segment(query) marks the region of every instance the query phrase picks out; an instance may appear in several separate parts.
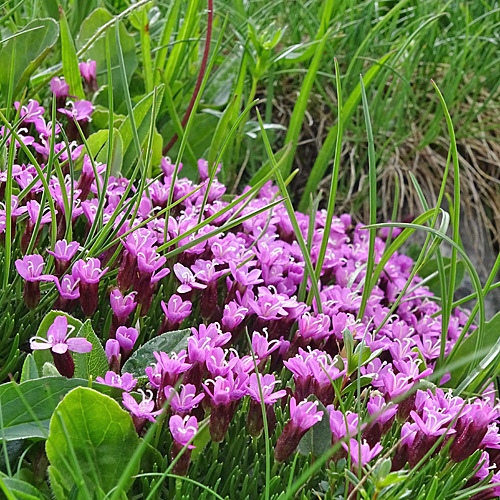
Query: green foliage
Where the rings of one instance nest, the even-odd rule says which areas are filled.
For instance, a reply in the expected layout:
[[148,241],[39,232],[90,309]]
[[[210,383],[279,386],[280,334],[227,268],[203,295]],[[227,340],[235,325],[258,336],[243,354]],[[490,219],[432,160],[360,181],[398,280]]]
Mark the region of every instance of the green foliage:
[[50,462],[49,474],[54,485],[53,490],[58,500],[67,499],[74,488],[78,493],[77,498],[101,498],[115,487],[123,469],[131,458],[139,442],[131,417],[111,398],[88,388],[79,387],[69,392],[55,410],[50,423],[50,430],[46,446],[47,456]]
[[[64,396],[74,388],[88,385],[88,380],[75,378],[69,379],[59,376],[54,377],[44,377],[26,381],[19,384],[13,381],[0,385],[0,400],[2,407],[2,418],[3,424],[1,437],[7,441],[31,438],[46,438],[48,434],[49,422],[54,410]],[[102,391],[108,394],[115,394],[120,393],[107,385],[95,384]]]
[[59,31],[57,23],[52,19],[36,19],[29,23],[16,33],[15,38],[11,39],[3,45],[0,51],[0,61],[2,68],[0,75],[0,84],[4,98],[6,98],[9,88],[12,84],[13,96],[17,96],[23,89],[31,76],[49,54],[56,43],[59,35]]
[[144,377],[144,369],[149,366],[154,358],[153,351],[170,353],[173,352],[177,353],[187,348],[187,340],[191,333],[190,329],[181,330],[168,332],[158,336],[145,343],[135,351],[132,355],[126,362],[123,367],[123,372],[129,372],[135,377]]
[[61,35],[62,61],[63,71],[65,79],[69,86],[69,94],[75,96],[80,99],[84,99],[84,94],[82,82],[79,69],[78,61],[74,44],[70,31],[69,25],[63,10],[60,8],[60,29]]
[[[98,82],[99,86],[105,85],[109,82],[105,69],[107,64],[106,57],[106,36],[108,37],[110,52],[115,111],[125,111],[123,106],[124,102],[124,91],[120,83],[120,75],[118,67],[118,49],[113,34],[113,29],[110,31],[105,31],[92,42],[90,46],[85,52],[85,58],[95,60],[98,70]],[[113,17],[109,12],[102,8],[98,8],[91,13],[82,23],[76,42],[76,47],[79,51],[90,42],[100,29],[109,24],[112,29],[114,26]],[[120,41],[126,65],[127,82],[130,82],[138,64],[135,47],[134,37],[129,34],[123,23],[118,22],[120,34]]]
[[[133,126],[136,127],[138,139],[140,143],[141,149],[144,148],[149,136],[149,132],[153,111],[153,102],[156,95],[156,108],[154,111],[153,123],[154,122],[163,98],[164,86],[160,85],[155,92],[151,92],[138,102],[133,109],[134,121],[133,125],[129,115],[121,125],[119,130],[123,143],[123,164],[130,169],[137,159],[138,153],[134,140]],[[161,152],[161,143],[155,147]]]

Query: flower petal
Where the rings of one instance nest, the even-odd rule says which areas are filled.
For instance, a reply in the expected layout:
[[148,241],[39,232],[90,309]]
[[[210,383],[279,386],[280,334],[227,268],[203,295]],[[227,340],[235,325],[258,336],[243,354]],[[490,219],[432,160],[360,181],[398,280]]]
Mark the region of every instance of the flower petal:
[[47,342],[42,342],[30,341],[30,348],[33,350],[44,350],[49,349],[51,348],[51,344]]
[[51,351],[57,354],[64,354],[66,353],[68,349],[68,345],[66,343],[62,342],[52,345]]
[[76,338],[68,338],[66,342],[70,351],[81,353],[89,353],[92,349],[92,344],[87,340],[83,338]]

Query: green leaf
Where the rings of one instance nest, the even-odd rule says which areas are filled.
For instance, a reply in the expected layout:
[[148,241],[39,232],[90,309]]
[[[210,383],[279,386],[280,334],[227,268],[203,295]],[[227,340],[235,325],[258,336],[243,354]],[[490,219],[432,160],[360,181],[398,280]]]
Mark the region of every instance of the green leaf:
[[81,337],[85,338],[92,343],[92,350],[88,353],[73,353],[73,356],[75,364],[75,377],[84,378],[92,377],[94,379],[98,376],[104,377],[109,368],[109,363],[103,347],[99,339],[96,335],[92,327],[90,319],[85,322],[77,333],[77,337]]
[[[332,433],[330,427],[328,411],[319,401],[318,410],[323,411],[323,416],[322,420],[311,427],[306,433],[301,440],[298,447],[298,452],[303,455],[307,455],[310,453],[316,457],[323,455],[331,447]],[[317,399],[313,396],[308,398],[308,401],[317,401]]]
[[[451,369],[451,380],[446,384],[449,387],[457,387],[459,383],[469,371],[476,366],[482,359],[470,360],[471,353],[474,353],[476,340],[475,335],[469,335],[458,348],[451,364],[453,365],[456,363],[461,365]],[[485,352],[492,348],[499,339],[500,337],[500,311],[489,321],[485,323],[484,336],[484,343],[483,348]],[[459,363],[462,358],[464,359],[468,359],[468,361],[461,364]]]
[[[113,16],[106,10],[102,8],[98,8],[91,13],[83,22],[76,41],[77,50],[81,49],[96,33],[102,26],[112,20]],[[105,70],[107,66],[106,55],[106,33],[102,33],[92,44],[90,48],[85,52],[85,57],[96,61],[97,69],[97,78],[99,87],[108,83],[108,76]],[[136,53],[134,37],[128,33],[123,24],[119,22],[120,41],[124,56],[127,81],[129,82],[138,65]],[[115,107],[116,110],[124,101],[124,92],[120,80],[120,75],[118,54],[116,42],[114,36],[108,36],[110,50],[110,62],[112,70],[111,74],[113,85],[113,92]]]
[[26,482],[21,480],[10,477],[2,477],[1,480],[5,488],[13,495],[16,500],[46,500],[46,496],[41,493],[37,488]]
[[42,370],[42,377],[53,377],[62,376],[57,369],[53,363],[49,362],[45,362],[43,365]]
[[59,9],[60,21],[61,39],[62,61],[64,77],[69,86],[69,94],[75,96],[84,100],[85,96],[83,89],[81,77],[75,48],[66,16],[62,8]]
[[184,329],[165,333],[156,337],[144,344],[136,351],[132,355],[123,366],[122,373],[128,372],[137,377],[145,377],[144,369],[154,362],[153,351],[170,353],[173,352],[177,353],[187,348],[187,340],[191,333],[190,329]]
[[[108,146],[109,130],[105,129],[88,136],[87,142],[92,156],[97,162],[106,163],[108,154]],[[113,146],[111,168],[111,175],[117,175],[121,170],[123,158],[123,142],[119,130],[114,127],[113,136]],[[77,163],[77,166],[83,164],[83,155]]]
[[35,379],[39,377],[39,375],[35,360],[31,353],[27,355],[27,356],[24,362],[22,370],[21,377],[20,381],[23,382],[27,380]]
[[[20,384],[13,382],[0,385],[0,403],[2,407],[3,431],[7,441],[30,438],[47,438],[50,417],[61,400],[68,392],[76,387],[88,385],[88,380],[74,378],[70,379],[61,376],[40,378],[26,381]],[[93,387],[106,394],[121,397],[121,392],[109,386],[94,383]]]
[[[73,487],[78,486],[78,491],[87,490],[91,498],[101,498],[103,493],[107,493],[116,486],[122,472],[128,464],[139,444],[139,440],[130,415],[121,408],[118,403],[111,398],[89,388],[80,387],[70,391],[56,409],[51,419],[49,437],[46,444],[46,453],[51,464],[52,474],[64,478],[64,482],[58,482],[59,487],[63,486],[67,499]],[[77,485],[73,478],[78,473],[83,481],[83,485]],[[131,475],[138,473],[138,465]],[[132,477],[128,486],[133,482]]]
[[[154,96],[154,92],[151,92],[142,99],[133,109],[134,119],[141,147],[145,148],[145,144],[147,141],[151,120],[151,116]],[[128,116],[119,129],[123,140],[123,145],[124,157],[123,162],[125,166],[130,167],[135,161],[138,155],[136,147],[133,141],[133,132],[130,118]],[[156,116],[160,107],[164,91],[164,86],[162,83],[156,90],[157,99],[156,110]]]
[[[418,275],[423,278],[427,277],[436,272],[436,276],[432,277],[430,280],[425,282],[425,286],[428,286],[431,292],[436,296],[441,297],[441,290],[439,276],[437,275],[438,267],[437,259],[432,259],[424,264],[418,271]],[[461,284],[465,275],[465,265],[462,261],[458,261],[457,264],[455,281],[454,286],[455,291]],[[450,277],[450,268],[451,258],[443,258],[443,262],[445,267],[445,282],[449,283]]]
[[16,56],[14,60],[13,76],[14,82],[13,96],[15,97],[24,87],[33,73],[48,55],[50,51],[57,41],[59,33],[58,24],[52,19],[47,18],[43,19],[36,19],[26,25],[21,32],[18,32],[16,37],[4,44],[0,51],[0,63],[2,70],[0,73],[0,86],[2,87],[4,95],[6,95],[9,84],[11,69],[11,64],[13,47],[15,46]]

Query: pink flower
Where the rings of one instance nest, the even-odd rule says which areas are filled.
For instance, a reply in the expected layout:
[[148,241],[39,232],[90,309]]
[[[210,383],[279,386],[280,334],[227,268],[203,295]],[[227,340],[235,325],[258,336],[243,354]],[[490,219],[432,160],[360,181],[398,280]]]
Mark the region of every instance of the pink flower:
[[42,256],[37,254],[33,255],[26,255],[21,259],[17,259],[15,263],[16,268],[18,272],[22,278],[29,282],[46,281],[53,281],[55,276],[49,275],[42,275],[44,264]]
[[198,430],[198,425],[196,417],[192,416],[187,416],[183,418],[178,415],[174,415],[170,417],[169,426],[173,439],[183,447],[187,445],[189,450],[196,448],[191,444],[187,444],[192,441]]
[[112,371],[108,371],[106,374],[104,379],[101,377],[96,377],[96,381],[100,383],[119,388],[127,392],[133,390],[137,383],[137,380],[133,378],[133,375],[129,373],[125,373],[120,376],[120,375]]
[[61,97],[67,97],[69,94],[69,86],[70,85],[65,82],[64,77],[58,78],[60,77],[53,77],[50,84],[51,91],[55,94],[56,98]]
[[73,331],[73,327],[70,327],[68,333],[68,325],[66,316],[56,316],[53,324],[49,328],[47,334],[47,339],[40,337],[32,337],[30,341],[30,348],[33,350],[42,350],[49,349],[55,353],[59,354],[63,354],[69,351],[80,353],[89,353],[92,349],[92,344],[84,338],[69,337]]
[[116,332],[116,340],[120,343],[120,348],[127,352],[132,350],[136,341],[138,337],[138,332],[135,328],[131,327],[128,328],[124,326],[120,326]]
[[[278,382],[273,374],[269,374],[263,375],[259,374],[261,389],[265,405],[271,405],[275,403],[280,399],[286,396],[287,392],[283,389],[273,393],[274,387]],[[261,403],[261,398],[258,381],[256,372],[250,375],[249,381],[248,394],[255,402]]]
[[383,451],[383,447],[380,443],[376,443],[374,447],[371,448],[369,444],[365,440],[361,444],[355,439],[351,438],[349,443],[342,443],[342,447],[348,452],[351,459],[354,463],[357,468],[363,467],[367,464]]
[[179,263],[175,263],[173,267],[174,273],[181,283],[181,284],[177,289],[178,293],[186,293],[190,292],[193,288],[202,289],[206,288],[207,285],[200,283],[196,282],[196,277],[190,269],[186,267]]
[[79,100],[74,102],[70,101],[69,103],[72,109],[70,110],[63,108],[58,108],[58,111],[68,116],[69,118],[79,122],[85,122],[90,121],[92,112],[94,108],[90,101],[83,100]]
[[204,392],[196,395],[196,387],[192,384],[181,384],[179,393],[172,386],[165,387],[165,395],[170,401],[170,406],[175,413],[185,414],[196,408],[201,401],[205,396]]
[[[148,420],[155,423],[155,417],[161,413],[162,410],[154,411],[155,404],[153,400],[143,397],[143,400],[138,404],[135,398],[126,392],[123,392],[123,405],[131,412],[132,416],[136,419],[141,421]],[[145,422],[139,422],[143,424]]]

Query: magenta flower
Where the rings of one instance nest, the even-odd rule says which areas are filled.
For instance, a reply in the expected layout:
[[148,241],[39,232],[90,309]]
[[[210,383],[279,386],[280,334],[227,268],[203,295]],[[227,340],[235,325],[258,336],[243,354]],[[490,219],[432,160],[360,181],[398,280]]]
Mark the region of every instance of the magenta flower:
[[285,426],[282,433],[277,442],[275,449],[275,459],[279,462],[283,462],[290,457],[297,447],[300,441],[309,428],[323,419],[323,412],[317,410],[318,401],[311,402],[307,401],[303,401],[297,405],[295,398],[293,396],[290,400],[290,413],[291,419]]
[[30,341],[30,348],[33,350],[42,350],[49,349],[58,354],[65,354],[68,350],[79,353],[86,353],[92,351],[92,344],[84,338],[69,338],[74,328],[70,326],[68,333],[68,325],[66,316],[56,316],[53,324],[49,328],[47,334],[47,339],[40,337],[33,337]]
[[175,263],[173,267],[174,273],[181,283],[181,284],[177,289],[178,293],[186,293],[190,292],[193,288],[200,289],[204,289],[207,285],[200,283],[196,282],[196,277],[190,269],[186,267],[179,263]]
[[170,406],[174,412],[182,416],[186,415],[198,406],[198,405],[205,396],[204,392],[196,395],[196,387],[192,384],[180,384],[180,392],[177,392],[172,386],[165,387],[165,395],[167,399],[170,399]]
[[450,455],[453,461],[460,462],[471,456],[477,450],[481,444],[488,431],[489,426],[498,415],[498,409],[490,406],[488,404],[478,400],[471,405],[465,417],[459,419],[457,426],[458,435],[452,444],[450,450]]
[[110,296],[110,302],[113,313],[117,320],[117,322],[121,324],[125,322],[131,313],[133,312],[137,305],[135,299],[136,291],[124,296],[117,287],[111,291]]
[[50,86],[51,90],[56,97],[57,98],[66,98],[69,94],[69,84],[65,83],[64,77],[54,77],[51,81]]
[[92,112],[94,108],[90,101],[83,100],[79,100],[74,102],[70,100],[71,109],[69,110],[65,108],[58,108],[59,112],[64,114],[73,120],[80,122],[86,122],[90,121]]
[[260,318],[266,320],[278,320],[288,315],[287,311],[284,308],[284,302],[280,294],[272,294],[267,288],[259,287],[259,294],[256,300],[249,301],[249,304],[254,313]]
[[134,389],[137,383],[137,380],[133,378],[133,375],[129,373],[123,373],[120,377],[120,375],[112,371],[108,371],[105,376],[105,378],[100,377],[96,377],[96,381],[103,384],[119,388],[127,392],[129,392]]
[[191,450],[195,448],[195,446],[190,444],[194,438],[198,430],[198,425],[196,417],[187,415],[183,418],[177,414],[170,417],[169,424],[169,428],[173,438],[173,442],[171,452],[171,459],[178,458],[173,468],[173,473],[181,476],[186,475],[189,467],[191,456]]
[[54,279],[60,295],[63,299],[72,301],[78,299],[80,295],[79,288],[79,281],[74,279],[72,275],[67,274],[60,279],[56,278]]
[[342,443],[342,447],[348,452],[350,457],[356,468],[363,467],[367,464],[383,451],[383,447],[380,443],[376,443],[372,448],[365,440],[361,444],[355,439],[351,438],[349,443]]
[[37,306],[40,300],[40,293],[39,282],[44,281],[53,281],[55,276],[42,274],[44,265],[43,258],[39,255],[35,254],[33,255],[26,255],[21,259],[17,259],[15,263],[16,269],[21,276],[21,277],[25,279],[24,291],[23,293],[24,301],[28,308],[33,309]]
[[369,415],[376,418],[366,427],[363,433],[363,437],[371,447],[380,441],[381,437],[390,430],[394,421],[398,408],[398,404],[386,403],[384,398],[380,395],[374,395],[376,396],[371,396],[367,404],[367,407]]
[[54,247],[54,251],[47,250],[48,253],[54,256],[55,260],[56,276],[62,276],[66,271],[69,267],[71,261],[76,254],[80,247],[79,243],[77,241],[69,242],[69,243],[64,239],[56,241]]
[[105,351],[111,370],[116,373],[119,373],[121,361],[120,348],[119,342],[115,339],[108,339],[105,346]]
[[[201,159],[199,159],[197,163],[198,165],[198,169],[200,176],[200,180],[204,181],[210,177],[212,173],[213,172],[209,171],[209,166],[207,160]],[[215,176],[221,169],[221,165],[219,164],[216,169]]]
[[267,333],[264,329],[264,335],[257,332],[254,332],[252,336],[252,348],[255,355],[258,359],[258,361],[264,360],[271,354],[280,347],[281,341],[276,339],[269,341],[268,338]]
[[162,332],[174,330],[178,328],[184,319],[185,319],[191,314],[192,308],[192,303],[187,300],[183,300],[179,295],[173,294],[169,299],[167,304],[163,301],[161,301],[161,306],[165,314],[165,319],[162,328]]
[[[259,374],[260,382],[265,405],[271,405],[275,403],[280,399],[286,396],[287,392],[283,389],[273,393],[274,387],[278,382],[273,374],[269,374],[263,375]],[[252,399],[260,404],[261,400],[260,392],[256,373],[252,373],[249,379],[248,394]]]
[[196,447],[190,444],[189,444],[197,433],[198,427],[196,416],[187,416],[183,418],[178,415],[174,415],[170,417],[169,426],[173,439],[183,447],[187,445],[188,449],[193,449]]
[[33,350],[43,350],[50,349],[54,360],[55,366],[62,375],[71,378],[74,373],[74,361],[68,351],[79,353],[89,353],[92,349],[92,344],[84,338],[70,337],[74,328],[70,326],[69,330],[66,316],[57,316],[53,323],[49,328],[47,334],[47,339],[40,337],[33,337],[30,341],[30,348]]
[[252,287],[259,284],[263,283],[261,276],[262,271],[258,269],[248,270],[248,264],[240,268],[239,269],[234,261],[229,262],[229,267],[232,275],[236,282],[240,284],[244,287]]
[[138,337],[138,331],[132,327],[128,328],[124,326],[120,326],[116,332],[116,339],[119,343],[122,350],[126,353],[131,352]]
[[172,353],[169,355],[164,352],[152,352],[157,362],[156,367],[148,367],[144,370],[149,379],[152,386],[158,388],[157,397],[157,406],[162,408],[166,400],[164,388],[168,386],[175,386],[182,374],[191,368],[192,365],[186,361],[187,355],[186,351],[182,350],[178,354]]
[[54,280],[59,293],[59,296],[53,308],[64,311],[70,312],[77,303],[80,296],[79,281],[74,279],[72,275],[66,274],[60,279],[56,277]]
[[[28,123],[34,123],[37,119],[41,117],[45,111],[45,110],[37,101],[30,99],[27,105],[21,106],[20,113],[20,117],[23,118],[23,122]],[[20,104],[17,100],[14,104],[16,110],[19,110]]]
[[152,398],[146,398],[144,394],[141,402],[138,404],[134,397],[127,392],[123,392],[123,405],[130,411],[135,426],[138,433],[140,433],[147,421],[156,422],[155,417],[160,414],[162,410],[154,411],[155,404]]
[[328,337],[331,333],[329,329],[331,321],[329,316],[324,314],[320,314],[313,316],[309,313],[305,312],[298,320],[299,327],[298,331],[301,336],[306,339],[309,339],[313,338],[318,341],[322,340]]
[[74,263],[72,271],[73,277],[80,280],[80,305],[84,314],[88,317],[93,315],[97,309],[98,303],[98,291],[99,281],[106,272],[108,268],[101,270],[101,264],[99,259],[91,258],[86,261],[81,259]]
[[95,92],[98,90],[96,70],[96,60],[90,60],[88,61],[79,63],[79,67],[80,73],[84,81],[86,88],[91,92]]
[[236,330],[244,321],[249,310],[247,308],[240,305],[235,301],[232,301],[225,305],[222,319],[221,323],[224,331],[228,332],[232,332]]
[[17,259],[15,263],[16,268],[20,276],[28,282],[53,281],[54,277],[51,275],[46,275],[42,274],[44,265],[44,262],[42,256],[37,254],[32,255],[26,255],[21,259]]
[[[209,379],[202,385],[211,399],[211,410],[209,428],[211,439],[215,442],[222,442],[227,432],[227,430],[236,410],[238,402],[247,392],[248,378],[248,373],[242,372],[236,375],[230,370],[226,377],[217,376],[214,380]],[[208,388],[208,384],[212,385],[212,391]]]
[[358,431],[359,418],[358,414],[350,412],[346,412],[345,416],[341,411],[335,409],[331,405],[326,408],[329,412],[329,416],[330,428],[332,432],[333,441],[336,442],[347,436],[355,436]]

